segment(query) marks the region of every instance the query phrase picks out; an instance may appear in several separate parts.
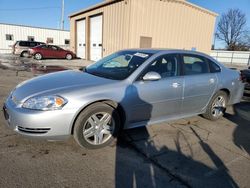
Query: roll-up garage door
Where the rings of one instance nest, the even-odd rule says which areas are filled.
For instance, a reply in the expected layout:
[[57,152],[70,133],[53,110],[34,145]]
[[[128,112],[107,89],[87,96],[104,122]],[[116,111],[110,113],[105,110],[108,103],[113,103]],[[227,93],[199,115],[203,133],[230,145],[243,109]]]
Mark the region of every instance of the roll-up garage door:
[[102,58],[102,15],[98,15],[90,18],[90,59],[94,61],[96,61]]
[[86,44],[85,35],[85,22],[86,24],[85,20],[79,20],[81,21],[77,21],[77,41],[76,39],[77,54],[76,52],[77,57],[85,59]]

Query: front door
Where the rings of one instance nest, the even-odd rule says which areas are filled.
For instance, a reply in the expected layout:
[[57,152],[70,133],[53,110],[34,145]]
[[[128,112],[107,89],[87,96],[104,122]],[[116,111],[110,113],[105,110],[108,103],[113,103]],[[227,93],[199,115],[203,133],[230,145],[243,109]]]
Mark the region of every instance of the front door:
[[[150,121],[160,121],[169,118],[177,116],[180,112],[182,99],[183,87],[183,77],[179,76],[180,72],[178,57],[176,54],[166,54],[156,59],[152,63],[142,75],[138,81],[134,82],[130,90],[132,97],[133,95],[132,104],[132,108],[130,111],[130,123],[143,122],[146,124]],[[142,77],[148,72],[156,72],[161,75],[161,79],[156,81],[143,81]]]
[[86,46],[85,37],[85,25],[86,21],[85,20],[81,20],[76,22],[76,53],[77,57],[84,59],[85,59]]
[[100,16],[95,16],[90,18],[90,58],[92,61],[96,61],[102,58],[102,31],[103,33],[102,26],[102,15],[98,15]]

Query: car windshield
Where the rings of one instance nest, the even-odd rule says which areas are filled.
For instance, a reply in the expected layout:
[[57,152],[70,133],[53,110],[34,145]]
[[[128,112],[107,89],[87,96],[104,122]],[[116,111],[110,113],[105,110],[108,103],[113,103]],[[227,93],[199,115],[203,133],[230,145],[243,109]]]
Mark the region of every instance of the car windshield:
[[86,66],[85,72],[101,77],[102,77],[115,80],[121,80],[125,79],[129,76],[142,64],[152,55],[151,53],[147,53],[134,51],[121,51],[106,57],[87,67]]

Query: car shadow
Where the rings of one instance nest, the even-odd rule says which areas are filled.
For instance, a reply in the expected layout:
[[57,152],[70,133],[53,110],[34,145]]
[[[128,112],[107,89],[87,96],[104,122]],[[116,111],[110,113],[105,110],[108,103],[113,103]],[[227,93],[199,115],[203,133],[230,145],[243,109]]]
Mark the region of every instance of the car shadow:
[[[176,150],[171,149],[165,144],[160,147],[158,146],[146,127],[142,127],[138,128],[125,130],[117,137],[115,172],[115,188],[128,187],[141,187],[145,188],[150,187],[171,187],[175,186],[194,187],[238,187],[237,183],[232,178],[223,162],[207,143],[203,140],[195,130],[191,129],[193,136],[197,137],[199,141],[198,143],[203,150],[213,163],[212,167],[206,165],[199,161],[194,160],[192,155],[190,156],[183,153],[178,139],[180,135],[176,135],[177,141],[175,139]],[[138,99],[140,104],[144,104],[146,106],[144,119],[146,124],[150,120],[153,108],[153,106],[140,98],[136,88],[132,88],[136,91],[133,96]],[[127,88],[124,96],[129,93],[131,94],[130,88]],[[193,153],[191,144],[187,147],[192,151],[189,153]],[[127,98],[122,99],[127,101]]]
[[233,134],[233,140],[235,144],[236,145],[243,150],[244,150],[250,155],[250,111],[250,101],[243,101],[240,103],[236,104],[232,106],[234,113],[234,115],[227,113],[225,114],[225,118],[236,124],[236,127]]

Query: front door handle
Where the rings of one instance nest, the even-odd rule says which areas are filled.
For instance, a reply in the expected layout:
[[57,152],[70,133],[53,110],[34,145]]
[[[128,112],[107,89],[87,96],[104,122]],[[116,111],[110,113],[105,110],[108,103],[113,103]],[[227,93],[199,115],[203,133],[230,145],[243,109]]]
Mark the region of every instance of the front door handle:
[[172,87],[175,88],[177,88],[181,86],[181,84],[176,82],[177,83],[172,83]]

